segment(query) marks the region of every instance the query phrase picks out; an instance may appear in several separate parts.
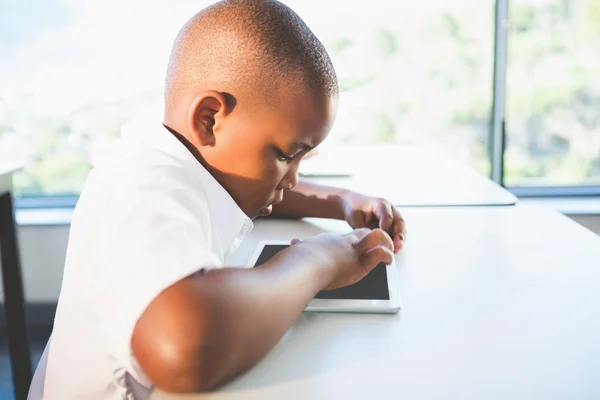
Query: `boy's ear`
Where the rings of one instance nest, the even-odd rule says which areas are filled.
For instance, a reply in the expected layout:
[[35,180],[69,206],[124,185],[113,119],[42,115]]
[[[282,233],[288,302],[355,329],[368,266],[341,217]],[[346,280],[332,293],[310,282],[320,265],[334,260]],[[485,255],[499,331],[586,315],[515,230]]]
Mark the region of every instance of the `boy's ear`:
[[188,128],[195,142],[201,146],[210,146],[214,145],[216,140],[215,135],[215,130],[218,130],[219,119],[229,113],[229,108],[224,94],[213,90],[209,90],[201,93],[195,97],[188,111]]

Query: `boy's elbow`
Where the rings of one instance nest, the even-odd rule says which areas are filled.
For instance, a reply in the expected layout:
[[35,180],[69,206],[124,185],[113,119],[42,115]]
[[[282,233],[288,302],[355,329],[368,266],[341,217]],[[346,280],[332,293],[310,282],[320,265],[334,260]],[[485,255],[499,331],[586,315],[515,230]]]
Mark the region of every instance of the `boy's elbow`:
[[146,359],[152,364],[150,367],[141,365],[145,372],[148,368],[153,371],[148,376],[156,387],[166,392],[179,393],[192,393],[205,392],[213,389],[217,383],[214,372],[218,370],[220,366],[210,361],[210,357],[206,357],[200,349],[192,349],[185,345],[181,346],[172,343],[167,351],[158,351]]
[[214,313],[200,306],[209,302],[201,301],[186,290],[186,285],[183,281],[166,290],[151,303],[137,322],[131,340],[131,347],[137,362],[154,385],[162,390],[170,392],[201,392],[211,390],[227,376],[226,357],[222,352],[227,346],[223,343],[216,343],[221,339],[207,328],[218,329],[211,317]]

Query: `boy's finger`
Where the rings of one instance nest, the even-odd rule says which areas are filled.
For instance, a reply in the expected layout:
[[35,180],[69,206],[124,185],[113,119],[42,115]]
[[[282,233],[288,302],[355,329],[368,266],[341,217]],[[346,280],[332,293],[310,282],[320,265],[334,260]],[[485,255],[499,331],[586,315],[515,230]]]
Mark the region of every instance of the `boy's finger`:
[[354,240],[353,245],[358,245],[362,239],[364,237],[372,231],[370,228],[360,228],[353,230],[350,234]]
[[392,207],[392,212],[394,220],[395,227],[396,229],[395,234],[402,234],[405,238],[406,236],[406,223],[402,216],[396,207]]
[[361,238],[356,244],[365,252],[370,249],[375,248],[379,246],[383,246],[387,248],[393,252],[394,248],[394,244],[389,234],[381,229],[374,229]]
[[390,230],[394,221],[394,217],[393,215],[391,206],[385,202],[381,202],[377,208],[375,213],[379,220],[379,228],[387,232],[391,235],[394,233]]
[[365,226],[371,229],[374,229],[379,228],[379,218],[374,214],[370,214],[368,221]]
[[404,243],[403,242],[401,234],[396,234],[398,235],[394,235],[394,240],[393,238],[394,244],[394,252],[398,252],[403,246]]
[[406,225],[404,220],[398,210],[393,206],[392,212],[394,216],[394,221],[393,225],[392,234],[394,241],[395,251],[399,251],[402,246],[403,246],[406,239]]
[[394,251],[397,252],[404,246],[405,236],[404,234],[399,231],[402,229],[397,227],[398,224],[395,222],[392,228],[392,237],[394,244]]
[[367,221],[365,220],[365,216],[363,212],[358,210],[354,210],[351,214],[349,223],[350,225],[353,229],[362,228],[367,226]]
[[297,238],[293,238],[290,242],[291,245],[294,245],[302,241],[300,240],[302,239]]
[[370,270],[380,263],[382,262],[389,266],[393,261],[393,251],[385,246],[378,246],[368,250],[363,256],[363,265],[368,267]]

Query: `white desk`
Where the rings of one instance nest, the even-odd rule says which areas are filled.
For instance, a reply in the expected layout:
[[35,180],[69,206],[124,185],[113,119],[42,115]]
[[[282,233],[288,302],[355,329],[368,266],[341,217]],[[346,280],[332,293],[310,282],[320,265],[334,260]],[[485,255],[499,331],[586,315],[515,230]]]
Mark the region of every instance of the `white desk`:
[[[416,208],[403,210],[409,233],[406,248],[397,260],[403,299],[401,315],[303,315],[265,359],[247,373],[216,393],[205,395],[174,396],[155,391],[151,400],[183,399],[470,399],[600,399],[600,238],[565,217],[553,212],[517,207]],[[306,236],[320,231],[322,227],[345,230],[344,224],[319,220],[308,222],[260,221],[248,242],[231,258],[235,264],[244,264],[257,240],[267,238],[290,238],[295,235]]]
[[[518,201],[515,196],[489,179],[462,165],[440,154],[417,147],[395,146],[382,146],[378,148],[371,146],[366,148],[356,147],[348,147],[338,151],[327,152],[302,162],[300,172],[309,175],[316,175],[306,179],[319,183],[347,188],[375,196],[387,198],[397,205],[405,206],[498,206],[513,205]],[[332,175],[347,173],[352,177],[315,176],[328,173]]]

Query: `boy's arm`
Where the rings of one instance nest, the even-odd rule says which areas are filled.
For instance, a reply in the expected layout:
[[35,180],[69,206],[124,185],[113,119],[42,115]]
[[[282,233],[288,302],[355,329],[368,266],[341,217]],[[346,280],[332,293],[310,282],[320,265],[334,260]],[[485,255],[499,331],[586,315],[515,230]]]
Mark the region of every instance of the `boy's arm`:
[[300,181],[295,188],[286,192],[281,203],[273,207],[272,217],[281,218],[294,218],[313,217],[318,218],[345,219],[344,210],[344,199],[349,192],[347,190]]
[[406,238],[406,224],[397,208],[390,202],[384,199],[367,196],[344,189],[320,185],[301,181],[295,188],[286,192],[281,203],[273,207],[271,217],[282,218],[302,218],[306,217],[327,218],[345,220],[355,229],[366,227],[373,228],[379,228],[387,232],[394,241],[394,251],[399,251],[402,247]]
[[309,302],[327,283],[328,276],[320,268],[304,268],[301,257],[290,257],[285,264],[278,264],[275,258],[256,269],[224,268],[210,270],[201,276],[197,275],[185,279],[169,287],[150,304],[136,325],[131,344],[134,355],[146,374],[157,387],[172,392],[201,392],[209,390],[246,370],[259,360],[276,344],[297,318]]
[[224,268],[210,270],[203,275],[195,274],[168,287],[149,304],[137,322],[131,340],[133,355],[146,374],[157,387],[172,392],[194,392],[210,390],[253,366],[277,343],[298,317],[310,301],[320,290],[348,285],[361,279],[380,262],[391,263],[392,241],[382,230],[361,229],[346,235],[321,235],[292,246],[276,255],[258,268]]

